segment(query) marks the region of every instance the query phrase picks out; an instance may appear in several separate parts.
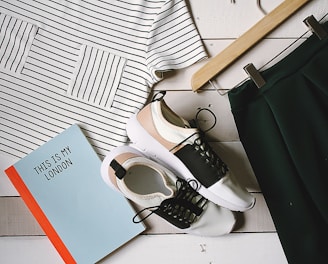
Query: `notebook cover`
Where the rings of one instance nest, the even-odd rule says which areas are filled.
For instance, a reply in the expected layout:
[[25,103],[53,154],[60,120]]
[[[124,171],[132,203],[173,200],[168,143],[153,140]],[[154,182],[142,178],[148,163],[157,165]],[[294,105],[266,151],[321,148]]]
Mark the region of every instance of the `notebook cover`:
[[13,184],[63,259],[67,263],[95,263],[146,229],[143,224],[136,224],[131,221],[135,212],[127,200],[119,193],[107,186],[102,179],[100,173],[101,161],[77,124],[72,126],[19,161],[5,171]]

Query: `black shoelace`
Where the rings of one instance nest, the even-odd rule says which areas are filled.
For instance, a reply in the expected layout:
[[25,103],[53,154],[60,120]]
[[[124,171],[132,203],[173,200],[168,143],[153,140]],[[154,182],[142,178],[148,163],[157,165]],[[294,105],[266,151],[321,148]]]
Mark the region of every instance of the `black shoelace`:
[[[134,224],[143,221],[153,213],[155,213],[177,227],[183,229],[190,227],[193,222],[202,214],[204,206],[205,206],[208,200],[202,196],[197,192],[198,186],[197,182],[194,180],[188,181],[178,178],[176,185],[177,190],[175,196],[171,198],[165,200],[158,206],[149,207],[144,209],[140,211],[134,216],[133,220]],[[140,220],[137,219],[141,213],[146,210],[150,210],[151,212]]]

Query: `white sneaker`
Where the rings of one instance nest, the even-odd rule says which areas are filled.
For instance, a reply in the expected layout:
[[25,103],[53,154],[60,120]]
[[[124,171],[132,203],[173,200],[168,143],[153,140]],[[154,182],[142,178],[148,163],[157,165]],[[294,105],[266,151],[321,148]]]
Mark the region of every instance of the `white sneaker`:
[[101,174],[105,182],[114,189],[120,192],[127,198],[148,210],[150,210],[150,214],[155,213],[177,228],[182,229],[187,233],[206,236],[218,236],[230,233],[236,222],[235,215],[230,210],[220,207],[201,196],[194,188],[193,183],[177,177],[170,171],[161,165],[143,156],[141,152],[129,146],[124,146],[116,148],[107,155],[102,163],[101,170]]
[[192,179],[197,181],[201,187],[197,191],[206,198],[219,205],[234,211],[245,211],[253,207],[255,203],[255,199],[246,189],[241,187],[233,178],[227,166],[218,156],[204,139],[201,132],[196,128],[191,127],[190,123],[173,112],[166,104],[162,98],[155,100],[147,105],[137,114],[130,119],[127,124],[127,134],[131,141],[151,158],[157,160],[186,180]]

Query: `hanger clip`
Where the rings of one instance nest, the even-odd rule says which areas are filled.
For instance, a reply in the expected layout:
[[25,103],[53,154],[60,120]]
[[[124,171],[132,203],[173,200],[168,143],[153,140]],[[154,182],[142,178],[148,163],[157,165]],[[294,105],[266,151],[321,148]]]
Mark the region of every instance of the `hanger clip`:
[[312,14],[311,16],[307,17],[303,22],[308,26],[313,33],[317,35],[317,37],[321,40],[325,39],[328,35],[327,31],[324,28],[315,18]]
[[266,83],[265,81],[259,72],[252,63],[245,65],[244,69],[249,76],[253,81],[258,88],[260,88]]

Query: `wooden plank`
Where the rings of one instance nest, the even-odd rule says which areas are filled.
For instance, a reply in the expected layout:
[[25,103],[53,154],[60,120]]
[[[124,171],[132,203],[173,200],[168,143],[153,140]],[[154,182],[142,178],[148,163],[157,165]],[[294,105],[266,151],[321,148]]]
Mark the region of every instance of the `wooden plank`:
[[259,21],[252,27],[239,37],[220,53],[215,56],[196,72],[193,75],[191,81],[192,90],[196,91],[202,87],[206,83],[214,77],[218,75],[222,72],[245,53],[277,27],[300,8],[311,0],[285,0],[278,6]]
[[[257,203],[253,209],[243,214],[239,214],[236,228],[232,234],[218,238],[196,237],[179,233],[165,222],[154,215],[147,219],[146,224],[149,228],[144,235],[139,236],[103,261],[103,263],[178,263],[223,263],[287,263],[283,253],[276,233],[272,233],[275,229],[263,197],[261,193],[254,193],[257,199]],[[257,192],[259,189],[253,173],[239,141],[238,134],[234,125],[227,96],[222,97],[208,85],[204,91],[197,95],[191,92],[190,78],[207,61],[203,61],[185,69],[167,73],[165,80],[155,86],[155,90],[166,90],[170,91],[167,96],[168,103],[182,115],[193,118],[197,107],[211,105],[211,109],[215,110],[219,123],[210,133],[211,144],[222,156],[235,173],[238,178],[249,190]],[[0,263],[62,263],[61,259],[19,197],[6,197],[18,195],[16,191],[1,170],[0,175],[0,219]],[[210,0],[189,0],[196,24],[203,39],[210,56],[213,57],[225,48],[236,38],[261,19],[264,15],[256,8],[256,1],[240,0],[233,4],[228,0],[224,1]],[[326,1],[313,1],[282,25],[243,57],[237,61],[218,78],[214,81],[219,88],[230,89],[248,76],[242,69],[246,64],[252,62],[258,68],[282,50],[304,32],[306,28],[301,21],[309,15],[314,14],[316,18],[320,18],[328,9]],[[270,11],[284,0],[261,0],[264,10]],[[0,169],[5,168],[13,163],[0,157]]]
[[46,236],[27,236],[25,237],[0,237],[0,263],[12,264],[29,263],[36,263],[40,264],[42,263],[53,264],[57,264],[64,263],[54,247]]
[[5,176],[4,170],[16,162],[18,159],[11,156],[0,153],[0,196],[18,196],[19,194],[9,180],[7,176],[6,174]]
[[[215,91],[210,91],[198,94],[195,94],[191,91],[169,91],[165,97],[165,101],[170,108],[179,115],[187,120],[195,119],[197,113],[200,108],[207,108],[215,114],[217,120],[215,127],[208,132],[207,135],[210,141],[228,142],[233,141],[239,141],[239,138],[235,123],[230,108],[230,104],[227,96],[221,96]],[[199,124],[203,130],[210,127],[215,121],[214,117],[208,112],[204,111],[199,117]]]
[[[135,263],[142,263],[146,264],[155,262],[159,264],[170,263],[174,264],[183,263],[249,263],[258,264],[262,263],[271,264],[280,264],[287,263],[278,238],[276,234],[268,233],[264,234],[232,234],[222,237],[215,238],[207,237],[200,237],[185,235],[142,236],[133,241],[133,244],[127,244],[125,249],[130,253],[125,255],[123,251],[119,250],[107,258],[101,263],[131,263],[132,260]],[[147,255],[141,255],[145,248],[147,249]]]
[[[203,39],[215,39],[219,38],[223,39],[232,38],[237,38],[249,29],[257,22],[264,17],[264,15],[257,6],[256,1],[242,0],[234,1],[237,3],[233,4],[228,0],[224,1],[210,0],[189,0],[195,23]],[[312,1],[291,17],[267,37],[272,38],[296,38],[303,32],[305,27],[302,22],[306,17],[313,14],[318,19],[322,18],[328,10],[327,3],[328,2],[316,0],[317,1]],[[284,1],[282,0],[261,0],[262,6],[267,13],[271,11]]]
[[[122,264],[123,263],[141,263],[146,264],[155,263],[159,264],[202,263],[218,263],[225,264],[229,263],[278,264],[285,264],[287,262],[277,235],[274,233],[264,233],[260,234],[232,234],[222,237],[217,238],[192,236],[188,235],[141,235],[128,243],[98,263]],[[46,237],[0,237],[0,263],[12,264],[23,263],[63,263],[54,248]]]
[[[44,235],[44,233],[20,197],[0,197],[0,236],[11,236],[34,235]],[[236,213],[237,222],[233,232],[274,232],[275,228],[262,194],[258,193],[253,193],[257,201],[254,208],[244,213]],[[165,221],[156,215],[154,214],[145,220],[145,224],[147,227],[145,234],[164,234],[168,233],[172,234],[181,233],[185,233],[171,226]],[[136,211],[143,209],[134,204]]]
[[[257,7],[256,1],[240,0],[233,4],[231,0],[226,1],[206,0],[199,1],[195,0],[190,0],[191,10],[197,27],[203,39],[214,38],[235,38],[244,32],[262,18],[264,15]],[[270,0],[274,3],[269,7],[265,3],[264,7],[269,11],[282,2],[284,0]]]
[[0,213],[1,211],[0,220],[0,236],[9,235],[44,235],[43,231],[23,201],[20,197],[0,197]]
[[[298,46],[305,40],[304,38],[291,47],[291,48],[284,51],[288,46],[295,42],[295,38],[290,38],[286,39],[265,39],[243,56],[240,58],[220,75],[212,80],[217,88],[224,89],[231,89],[249,77],[242,68],[249,63],[253,63],[258,69],[260,68],[283,51],[281,55],[271,62],[268,66],[271,66],[283,58]],[[164,80],[157,84],[154,90],[192,91],[190,82],[192,75],[204,65],[206,64],[208,60],[204,60],[185,69],[164,73]],[[204,44],[210,58],[221,52],[224,49],[233,42],[233,40],[221,39],[212,39],[210,40],[204,40]],[[208,83],[202,89],[199,93],[193,93],[193,96],[198,96],[206,91],[215,89]],[[307,28],[304,28],[302,33],[306,32]],[[310,36],[310,33],[305,36]]]

